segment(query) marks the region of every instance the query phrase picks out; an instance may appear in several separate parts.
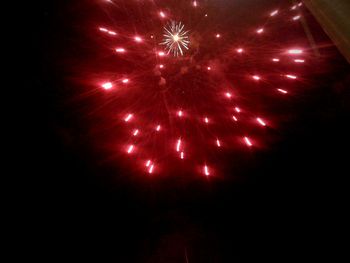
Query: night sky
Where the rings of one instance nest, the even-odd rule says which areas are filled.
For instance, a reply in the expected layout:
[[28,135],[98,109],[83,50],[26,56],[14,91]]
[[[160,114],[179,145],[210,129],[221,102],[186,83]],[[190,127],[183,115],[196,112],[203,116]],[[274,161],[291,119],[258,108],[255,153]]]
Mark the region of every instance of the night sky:
[[[95,103],[81,99],[82,89],[73,79],[81,79],[90,56],[97,57],[101,54],[90,54],[98,44],[89,42],[91,36],[86,33],[94,22],[103,19],[103,14],[97,10],[94,1],[62,1],[38,1],[23,12],[29,17],[21,30],[28,50],[25,71],[24,101],[25,111],[21,113],[23,140],[18,167],[26,175],[24,190],[20,202],[25,208],[19,224],[26,228],[24,241],[27,253],[50,261],[57,258],[83,260],[94,258],[96,262],[135,262],[186,262],[186,250],[189,262],[254,262],[258,261],[278,262],[312,260],[333,255],[331,244],[335,234],[342,230],[339,226],[345,206],[344,178],[350,175],[348,165],[349,159],[350,67],[311,15],[304,8],[304,13],[320,49],[321,56],[310,69],[314,78],[307,83],[304,91],[296,98],[288,100],[288,114],[293,117],[278,132],[278,139],[268,148],[241,159],[241,164],[233,163],[218,180],[205,180],[199,176],[173,174],[169,176],[149,179],[126,169],[124,164],[103,161],[104,154],[89,137],[84,135],[90,124],[85,117],[86,109]],[[287,1],[252,0],[233,5],[237,1],[219,0],[215,5],[220,12],[236,11],[240,16],[223,19],[237,25],[255,25],[259,19],[248,13],[261,13]],[[286,43],[298,33],[294,32],[282,39]],[[223,161],[229,163],[232,154]],[[36,239],[33,249],[29,248]]]

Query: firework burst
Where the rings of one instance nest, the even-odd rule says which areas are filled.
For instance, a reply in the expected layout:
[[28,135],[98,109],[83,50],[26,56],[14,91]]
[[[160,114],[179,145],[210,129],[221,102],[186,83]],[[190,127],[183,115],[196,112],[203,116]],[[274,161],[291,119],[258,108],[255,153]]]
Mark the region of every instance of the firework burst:
[[177,22],[173,21],[170,24],[165,27],[164,28],[164,39],[162,43],[159,44],[167,46],[166,47],[167,52],[172,54],[175,56],[183,55],[183,48],[187,50],[189,49],[188,45],[190,44],[188,33],[190,31],[186,31],[184,30],[184,26],[181,22]]

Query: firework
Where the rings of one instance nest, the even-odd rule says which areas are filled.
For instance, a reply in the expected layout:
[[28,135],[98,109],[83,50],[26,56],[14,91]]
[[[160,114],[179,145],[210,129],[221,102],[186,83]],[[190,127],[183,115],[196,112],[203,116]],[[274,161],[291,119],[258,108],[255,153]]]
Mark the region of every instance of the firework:
[[164,35],[163,33],[164,38],[162,43],[161,44],[161,45],[165,45],[166,47],[167,52],[172,54],[177,57],[177,56],[182,55],[184,54],[183,49],[189,50],[188,49],[190,48],[188,47],[190,43],[188,33],[190,31],[186,31],[184,30],[184,26],[185,25],[180,22],[178,22],[172,21],[168,26],[164,27]]
[[[93,41],[100,41],[100,52],[92,64],[102,65],[94,68],[97,72],[92,82],[104,96],[98,96],[95,113],[100,125],[96,130],[102,133],[94,139],[99,147],[103,146],[116,157],[120,155],[115,152],[121,152],[128,159],[117,159],[118,164],[125,164],[152,176],[167,174],[179,175],[186,174],[190,171],[212,178],[220,175],[220,167],[225,168],[225,164],[231,165],[233,159],[250,158],[251,152],[266,149],[274,133],[269,131],[277,128],[286,101],[294,99],[300,91],[299,87],[308,79],[307,69],[312,60],[304,41],[295,40],[295,46],[286,46],[285,40],[271,37],[281,35],[279,24],[283,23],[283,33],[291,26],[291,32],[296,31],[294,21],[303,16],[301,6],[282,6],[277,9],[272,6],[264,12],[266,20],[254,25],[248,25],[238,38],[234,33],[236,24],[231,22],[231,18],[207,19],[206,6],[203,2],[179,0],[179,7],[186,4],[189,12],[183,13],[184,8],[166,7],[166,0],[162,11],[150,1],[122,1],[131,12],[141,5],[148,6],[143,13],[125,16],[125,23],[96,24]],[[116,17],[127,10],[108,4],[109,17]],[[182,21],[190,21],[191,39]],[[191,58],[180,59],[191,48]],[[172,16],[177,19],[165,24]],[[249,153],[245,158],[241,151]],[[93,97],[97,92],[90,92]],[[168,54],[174,57],[170,60]],[[209,16],[215,18],[214,13]]]

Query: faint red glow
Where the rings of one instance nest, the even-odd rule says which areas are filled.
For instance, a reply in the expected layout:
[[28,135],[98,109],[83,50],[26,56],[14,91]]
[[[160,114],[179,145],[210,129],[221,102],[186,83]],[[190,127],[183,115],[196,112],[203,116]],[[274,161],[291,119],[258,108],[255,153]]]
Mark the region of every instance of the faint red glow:
[[274,16],[278,14],[279,10],[276,10],[272,12],[271,11],[270,16]]

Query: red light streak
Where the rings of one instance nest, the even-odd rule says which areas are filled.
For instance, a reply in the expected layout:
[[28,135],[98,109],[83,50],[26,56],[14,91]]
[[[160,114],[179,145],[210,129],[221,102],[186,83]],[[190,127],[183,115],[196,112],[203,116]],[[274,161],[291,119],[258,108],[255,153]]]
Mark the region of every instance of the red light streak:
[[220,147],[221,147],[221,144],[218,138],[216,141],[217,146]]
[[289,51],[288,49],[288,54],[293,55],[299,55],[303,53],[303,50],[299,49],[290,49]]
[[244,140],[247,145],[247,146],[251,147],[253,145],[248,137],[244,137]]
[[258,123],[262,125],[262,126],[266,126],[266,123],[260,118],[255,119],[259,122]]
[[178,139],[176,146],[176,151],[179,152],[180,151],[181,143],[181,139]]
[[139,130],[138,129],[134,130],[133,135],[133,136],[137,136],[139,134]]
[[138,36],[135,36],[134,38],[137,43],[138,41],[138,43],[142,42],[142,38]]
[[251,77],[253,78],[253,79],[258,81],[262,78],[260,76],[256,75],[255,75]]
[[124,53],[127,51],[123,48],[117,48],[114,50],[118,53]]
[[133,114],[129,114],[125,117],[124,121],[126,122],[128,122],[133,118]]
[[134,146],[135,145],[130,145],[127,150],[127,153],[130,154],[133,152]]
[[103,83],[101,86],[106,90],[108,90],[112,88],[113,86],[114,85],[110,82],[105,82],[107,83]]
[[204,167],[204,173],[207,177],[208,176],[210,175],[208,166],[206,164]]
[[292,79],[297,79],[297,76],[293,75],[285,75],[287,78]]
[[237,122],[238,120],[236,116],[232,116],[233,120]]
[[284,94],[285,94],[289,93],[285,90],[281,89],[277,89],[278,91]]
[[271,11],[270,16],[274,16],[278,14],[278,12],[280,11],[276,10],[272,12]]
[[161,126],[159,124],[156,128],[156,131],[159,132],[161,128]]
[[181,152],[180,154],[180,158],[183,159],[184,159],[184,152]]
[[154,169],[154,165],[152,164],[150,167],[148,172],[150,173],[148,174],[152,174]]
[[295,59],[294,62],[297,63],[303,63],[306,61],[302,59]]
[[265,29],[261,28],[256,31],[258,34],[261,34],[265,31],[263,30]]

